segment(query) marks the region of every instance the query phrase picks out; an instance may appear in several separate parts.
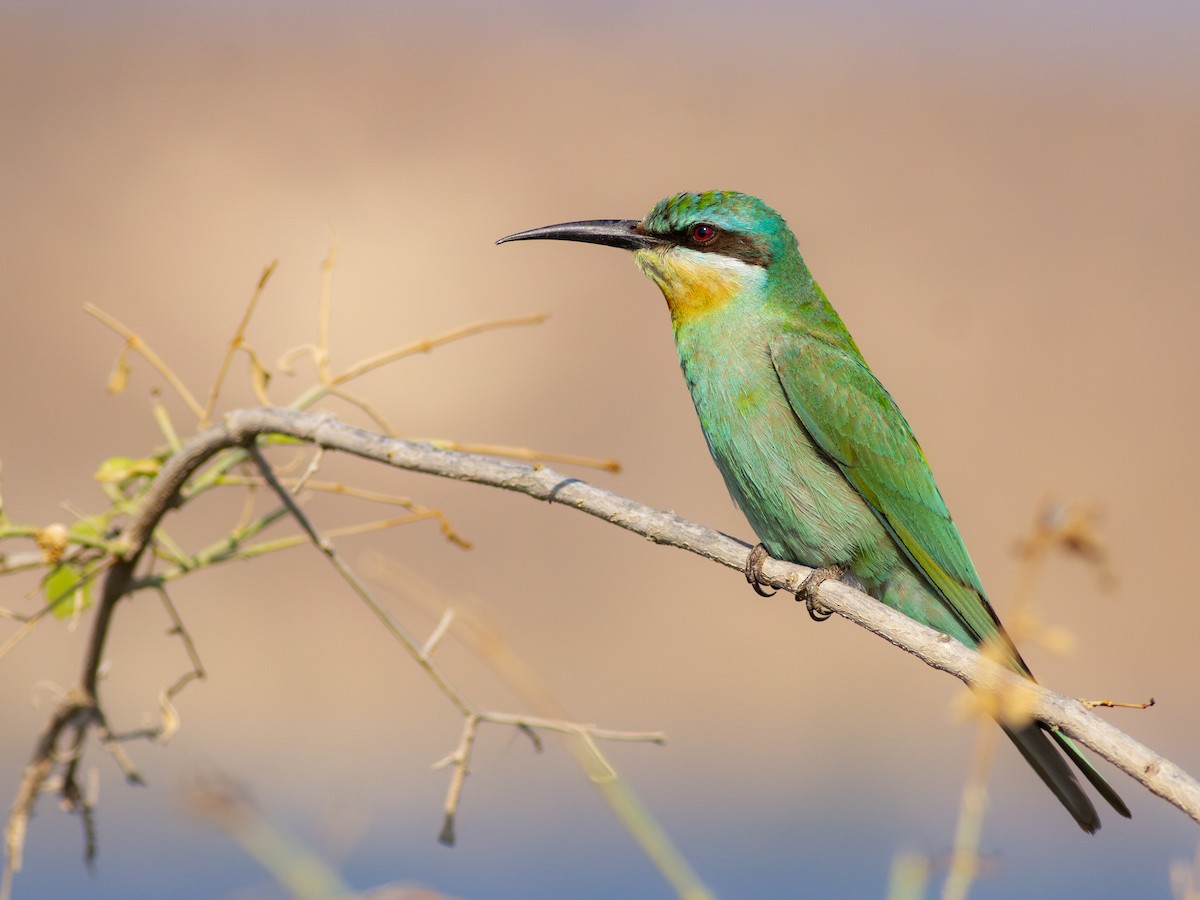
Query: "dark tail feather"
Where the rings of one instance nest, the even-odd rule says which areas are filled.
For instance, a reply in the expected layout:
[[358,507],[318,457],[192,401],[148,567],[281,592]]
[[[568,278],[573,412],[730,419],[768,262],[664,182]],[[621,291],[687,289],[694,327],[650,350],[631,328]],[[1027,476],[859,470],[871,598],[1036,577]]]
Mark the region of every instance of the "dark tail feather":
[[[1064,759],[1041,726],[1036,722],[1016,731],[1005,725],[1001,726],[1033,769],[1071,814],[1082,829],[1089,833],[1093,833],[1100,828],[1100,819],[1093,805]],[[1105,786],[1101,791],[1111,804],[1115,798],[1118,811],[1123,811],[1124,805],[1093,769],[1094,778],[1088,772],[1090,766],[1077,750],[1063,748],[1076,759],[1077,764],[1082,760],[1081,769],[1094,785],[1098,781]],[[1125,809],[1123,815],[1129,815]]]
[[1091,784],[1118,813],[1124,817],[1131,818],[1131,812],[1121,798],[1092,765],[1082,751],[1071,739],[1056,731],[1050,731],[1050,735],[1068,757]]

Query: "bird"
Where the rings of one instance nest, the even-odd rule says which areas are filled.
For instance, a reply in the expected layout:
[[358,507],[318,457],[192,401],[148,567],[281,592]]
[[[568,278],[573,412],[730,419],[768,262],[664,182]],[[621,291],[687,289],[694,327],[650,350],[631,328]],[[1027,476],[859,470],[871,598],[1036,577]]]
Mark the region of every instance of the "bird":
[[[658,202],[644,218],[576,221],[526,230],[503,237],[497,243],[547,239],[583,242],[632,251],[637,267],[659,286],[669,310],[681,368],[709,449],[731,495],[761,542],[747,560],[747,577],[756,587],[765,555],[813,568],[798,594],[816,619],[830,614],[814,598],[821,580],[839,578],[908,616],[972,648],[986,650],[1021,677],[1034,678],[988,600],[975,567],[936,484],[926,457],[899,407],[868,366],[855,341],[802,258],[794,234],[782,216],[757,197],[734,191],[679,192]],[[1069,737],[1036,721],[1019,724],[998,721],[1029,764],[1086,833],[1100,828],[1100,817],[1065,757],[1122,817],[1132,816],[1127,806]]]

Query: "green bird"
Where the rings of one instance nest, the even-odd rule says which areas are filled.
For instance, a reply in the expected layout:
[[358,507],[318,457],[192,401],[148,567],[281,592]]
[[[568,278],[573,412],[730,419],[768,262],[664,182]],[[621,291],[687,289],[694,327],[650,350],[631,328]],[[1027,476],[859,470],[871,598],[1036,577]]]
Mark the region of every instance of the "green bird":
[[[986,647],[1020,675],[1033,678],[987,599],[979,577],[934,480],[927,460],[898,406],[868,366],[849,332],[812,276],[784,219],[759,199],[738,192],[680,193],[660,201],[642,220],[593,220],[552,225],[509,235],[498,242],[551,239],[586,242],[631,250],[640,269],[660,287],[669,308],[681,365],[707,444],[732,496],[762,542],[746,566],[753,584],[765,553],[816,569],[802,590],[815,617],[822,609],[813,602],[815,587],[825,578],[838,576],[904,614],[974,648]],[[1099,816],[1059,749],[1122,817],[1130,810],[1069,738],[1036,722],[1016,727],[1000,722],[1023,756],[1086,832],[1100,828]]]

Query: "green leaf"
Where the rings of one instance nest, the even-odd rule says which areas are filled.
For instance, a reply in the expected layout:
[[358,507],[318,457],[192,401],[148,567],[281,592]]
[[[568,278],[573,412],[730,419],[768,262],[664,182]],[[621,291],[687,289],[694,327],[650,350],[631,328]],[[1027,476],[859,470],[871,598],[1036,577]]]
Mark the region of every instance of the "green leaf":
[[299,445],[312,443],[289,435],[279,434],[267,434],[259,437],[259,441],[260,445]]
[[105,540],[105,534],[108,524],[108,515],[99,515],[75,520],[68,528],[69,538],[74,542],[89,545],[102,544]]
[[120,483],[132,477],[153,477],[158,473],[160,465],[158,460],[151,458],[136,459],[128,457],[112,457],[103,461],[93,477],[103,483]]
[[62,564],[54,568],[45,579],[43,583],[43,590],[48,603],[53,605],[53,614],[59,618],[67,618],[91,605],[91,587],[90,582],[85,583],[85,573],[77,566],[70,564]]

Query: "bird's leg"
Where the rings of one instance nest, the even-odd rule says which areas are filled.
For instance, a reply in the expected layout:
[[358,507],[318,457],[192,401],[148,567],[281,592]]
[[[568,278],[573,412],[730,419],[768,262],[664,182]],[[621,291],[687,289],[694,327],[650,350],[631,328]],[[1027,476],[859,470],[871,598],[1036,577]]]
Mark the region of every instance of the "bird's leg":
[[817,598],[817,591],[822,583],[827,580],[839,580],[849,568],[845,565],[832,565],[814,568],[801,584],[796,592],[796,601],[803,601],[810,616],[814,621],[821,622],[825,621],[834,613],[821,604]]
[[744,569],[744,573],[747,581],[761,597],[771,597],[777,592],[773,590],[769,591],[765,590],[762,584],[763,575],[762,568],[765,561],[770,556],[763,543],[758,543],[749,553]]

